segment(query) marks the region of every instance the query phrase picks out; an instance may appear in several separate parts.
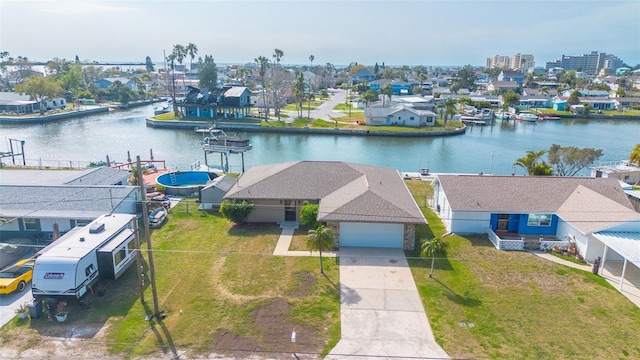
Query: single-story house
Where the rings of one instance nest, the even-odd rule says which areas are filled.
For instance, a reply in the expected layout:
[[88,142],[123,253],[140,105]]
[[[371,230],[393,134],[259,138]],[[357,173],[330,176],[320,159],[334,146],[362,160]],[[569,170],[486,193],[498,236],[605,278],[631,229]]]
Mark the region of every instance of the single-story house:
[[135,85],[130,79],[123,77],[109,77],[107,78],[103,78],[98,80],[94,82],[99,89],[106,89],[108,88],[116,82],[118,81],[119,82],[126,87],[132,90],[137,90],[136,86]]
[[616,104],[616,108],[619,110],[625,109],[629,109],[636,106],[640,105],[640,97],[616,97],[614,100]]
[[136,214],[140,196],[138,187],[126,186],[128,172],[108,167],[101,167],[82,171],[30,170],[0,170],[0,217],[6,221],[0,224],[0,240],[20,237],[32,239],[37,242],[52,240],[54,222],[58,225],[59,231],[63,233],[78,225],[85,225],[104,213],[117,213]]
[[349,246],[399,248],[412,251],[416,245],[416,225],[427,224],[425,219],[398,171],[393,169],[335,161],[299,161],[253,167],[240,176],[224,198],[250,201],[255,205],[246,222],[277,223],[300,220],[300,207],[308,203],[319,204],[318,221],[325,223],[332,229],[335,237],[334,247]]
[[552,103],[550,98],[540,95],[535,96],[521,96],[520,101],[519,108],[552,108]]
[[[17,115],[36,113],[40,111],[40,103],[32,99],[29,95],[12,92],[0,92],[0,113],[15,114],[19,114]],[[43,105],[45,111],[52,110],[65,109],[67,104],[64,98],[54,98],[45,101]]]
[[[582,89],[578,89],[579,95],[579,97],[598,98],[607,98],[610,96],[610,92],[605,90],[598,90]],[[567,89],[569,90],[562,91],[560,96],[567,97],[571,96],[571,94],[576,90],[572,89]]]
[[414,127],[427,126],[434,126],[435,124],[437,115],[432,111],[420,107],[419,105],[415,106],[410,103],[403,102],[390,106],[382,106],[380,101],[365,107],[365,122],[367,125],[380,126],[390,126],[392,125]]
[[505,250],[546,249],[555,246],[566,248],[572,243],[576,246],[578,253],[592,263],[595,259],[595,253],[591,248],[594,241],[593,233],[619,224],[626,221],[640,221],[640,213],[636,212],[624,191],[616,179],[578,177],[516,176],[438,175],[434,183],[433,205],[447,227],[452,233],[486,233],[497,248]]
[[487,90],[490,91],[510,91],[508,90],[514,91],[520,87],[520,86],[517,82],[513,81],[491,81],[487,86]]
[[594,177],[613,178],[628,184],[634,184],[640,181],[640,166],[637,165],[626,160],[615,162],[606,162],[590,167],[590,172],[589,176]]
[[391,87],[393,95],[413,95],[413,89],[411,84],[407,82],[398,80],[383,79],[379,79],[369,83],[369,89],[373,90],[379,93],[388,83]]

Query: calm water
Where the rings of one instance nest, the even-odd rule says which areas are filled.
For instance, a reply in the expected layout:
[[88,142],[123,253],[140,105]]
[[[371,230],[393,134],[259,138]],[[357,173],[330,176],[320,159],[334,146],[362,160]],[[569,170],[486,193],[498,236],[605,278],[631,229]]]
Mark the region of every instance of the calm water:
[[[603,148],[604,154],[600,161],[617,161],[628,158],[633,146],[640,141],[640,121],[610,121],[577,119],[564,121],[550,121],[534,124],[496,121],[495,125],[488,127],[470,127],[464,135],[451,137],[425,138],[403,138],[328,136],[305,136],[247,133],[254,149],[245,154],[245,167],[298,160],[336,160],[395,168],[401,171],[417,171],[422,167],[429,167],[432,172],[449,172],[511,174],[513,162],[530,150],[548,149],[553,143],[565,146]],[[168,167],[180,170],[189,169],[190,164],[198,160],[204,163],[204,155],[200,147],[201,135],[191,130],[165,130],[146,127],[145,118],[153,115],[153,106],[147,106],[132,110],[38,125],[0,125],[0,131],[4,142],[0,147],[1,152],[8,149],[7,138],[24,139],[28,165],[44,164],[50,166],[85,165],[89,162],[104,161],[107,155],[114,161],[125,162],[128,150],[133,160],[137,154],[146,159],[151,148],[156,159],[165,159]],[[239,154],[230,157],[230,171],[241,171],[241,161]],[[209,155],[209,164],[219,165],[219,156]],[[10,158],[5,158],[4,163],[10,163]],[[524,174],[520,168],[515,173]]]

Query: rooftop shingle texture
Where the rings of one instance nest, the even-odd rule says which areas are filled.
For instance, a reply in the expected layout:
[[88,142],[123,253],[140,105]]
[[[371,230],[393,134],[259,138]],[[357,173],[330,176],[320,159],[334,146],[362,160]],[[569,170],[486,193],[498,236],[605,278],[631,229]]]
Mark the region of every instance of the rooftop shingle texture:
[[76,214],[86,212],[105,214],[110,212],[134,192],[138,191],[136,187],[110,186],[20,186],[9,185],[0,187],[0,216],[22,216],[26,214],[38,215],[46,217],[61,213]]
[[224,198],[247,199],[269,199],[320,200],[319,221],[349,221],[405,223],[427,223],[398,172],[392,169],[340,162],[324,161],[302,161],[289,163],[253,167],[239,178],[236,184]]
[[555,213],[565,221],[570,222],[585,234],[623,221],[640,217],[634,210],[629,200],[616,179],[602,178],[514,176],[442,175],[438,175],[438,179],[446,195],[452,209],[456,211],[488,211],[508,213]]
[[89,170],[82,175],[72,180],[64,183],[67,185],[82,185],[86,186],[95,185],[113,185],[121,182],[129,177],[129,173],[119,169],[104,166]]

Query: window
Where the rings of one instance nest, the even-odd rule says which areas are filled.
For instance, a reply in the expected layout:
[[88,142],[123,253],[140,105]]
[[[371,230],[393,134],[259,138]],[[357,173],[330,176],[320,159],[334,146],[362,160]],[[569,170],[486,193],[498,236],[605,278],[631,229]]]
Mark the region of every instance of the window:
[[90,264],[87,268],[86,266],[85,273],[87,277],[88,277],[95,272],[95,268],[93,264]]
[[412,115],[410,118],[411,121],[415,120],[415,119]]
[[127,247],[129,252],[134,252],[135,250],[135,240],[130,240],[132,241],[128,242]]
[[528,216],[528,220],[527,225],[530,226],[551,226],[551,219],[552,215],[550,214],[529,214]]
[[122,248],[124,249],[120,249],[115,255],[114,259],[115,265],[118,265],[125,259],[126,255],[126,249]]
[[89,220],[76,220],[76,225],[79,226],[84,226],[88,225],[91,221]]
[[25,218],[24,220],[23,218],[25,229],[25,230],[32,231],[37,231],[38,229],[38,224],[37,219],[29,218]]

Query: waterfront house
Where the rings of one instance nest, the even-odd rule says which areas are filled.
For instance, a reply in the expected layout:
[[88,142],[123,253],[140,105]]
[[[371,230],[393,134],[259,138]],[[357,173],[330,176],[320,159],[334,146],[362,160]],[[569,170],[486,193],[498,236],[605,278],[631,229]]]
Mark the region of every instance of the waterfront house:
[[523,94],[520,98],[519,108],[552,108],[552,103],[550,98],[543,95],[531,96],[524,96]]
[[592,177],[605,178],[613,178],[628,184],[635,184],[640,182],[640,165],[638,164],[631,163],[627,160],[621,160],[623,161],[608,162],[604,162],[594,166],[590,167],[590,171],[589,175]]
[[397,248],[413,251],[416,245],[415,232],[416,225],[427,223],[397,170],[393,169],[335,161],[299,161],[293,162],[252,167],[240,176],[226,195],[224,199],[246,200],[253,203],[254,207],[248,217],[246,222],[267,223],[295,222],[299,220],[301,206],[308,203],[319,204],[318,221],[325,223],[333,230],[335,238],[335,247],[348,246]]
[[375,80],[375,74],[368,69],[364,68],[351,75],[351,83],[354,85],[362,81],[369,82]]
[[616,104],[615,105],[616,109],[621,110],[625,109],[629,109],[640,105],[640,97],[616,97],[614,100]]
[[425,105],[423,108],[420,103],[399,102],[391,105],[382,105],[382,102],[374,102],[365,108],[365,124],[375,126],[406,126],[410,127],[431,126],[435,126],[436,114],[432,111],[427,109],[434,107]]
[[126,87],[132,90],[137,90],[137,89],[135,85],[130,79],[123,77],[106,77],[108,78],[103,78],[98,80],[94,82],[96,86],[100,89],[106,89],[113,85],[114,83],[119,82]]
[[39,111],[39,104],[36,100],[31,100],[29,95],[26,95],[13,92],[0,92],[0,114],[11,114],[15,115],[30,114]]
[[[579,89],[577,89],[579,93],[579,97],[600,98],[607,98],[611,95],[609,91],[601,90]],[[574,89],[568,89],[570,90],[565,90],[561,92],[560,96],[567,97],[571,96],[571,94],[576,90]]]
[[413,90],[411,84],[407,82],[398,80],[383,79],[379,79],[369,83],[369,89],[373,90],[379,93],[388,83],[391,87],[393,95],[413,95]]
[[252,104],[251,101],[251,92],[247,87],[241,86],[222,86],[224,87],[213,89],[201,89],[194,87],[189,87],[188,93],[184,101],[178,103],[178,107],[183,109],[183,112],[186,117],[203,118],[241,118],[249,116]]
[[136,205],[140,200],[138,187],[127,186],[128,172],[108,167],[100,167],[81,171],[67,170],[62,171],[50,170],[0,170],[0,217],[10,221],[0,224],[0,238],[7,239],[19,237],[31,239],[40,244],[51,240],[53,236],[54,224],[58,225],[58,230],[63,233],[78,225],[85,225],[104,213],[115,213],[136,214]]
[[490,240],[499,250],[548,249],[556,246],[565,249],[574,244],[577,252],[588,261],[594,261],[599,251],[590,248],[594,240],[593,233],[607,229],[626,221],[640,221],[640,214],[635,211],[627,196],[616,179],[577,177],[452,175],[438,175],[434,183],[433,205],[449,231],[456,233],[487,233]]

